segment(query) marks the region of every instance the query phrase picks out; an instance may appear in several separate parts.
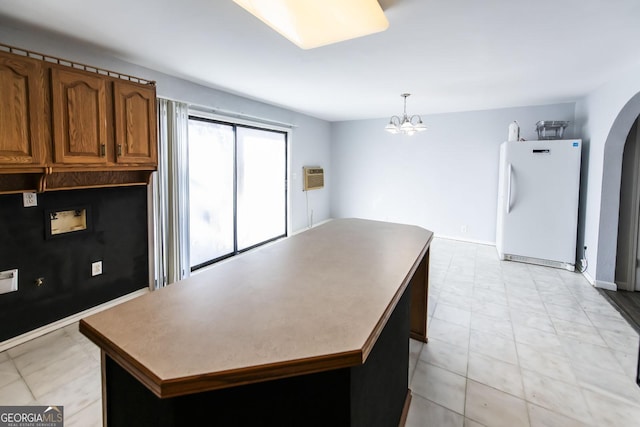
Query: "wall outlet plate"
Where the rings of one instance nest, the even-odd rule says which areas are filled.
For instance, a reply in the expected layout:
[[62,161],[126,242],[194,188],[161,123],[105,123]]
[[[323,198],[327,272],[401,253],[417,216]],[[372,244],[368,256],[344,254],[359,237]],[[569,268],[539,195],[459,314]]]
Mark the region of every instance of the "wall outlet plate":
[[96,261],[91,264],[91,272],[92,276],[102,275],[102,261]]
[[0,294],[17,291],[18,289],[18,269],[9,270],[0,272]]
[[37,194],[35,193],[22,193],[23,195],[23,207],[33,207],[37,206]]

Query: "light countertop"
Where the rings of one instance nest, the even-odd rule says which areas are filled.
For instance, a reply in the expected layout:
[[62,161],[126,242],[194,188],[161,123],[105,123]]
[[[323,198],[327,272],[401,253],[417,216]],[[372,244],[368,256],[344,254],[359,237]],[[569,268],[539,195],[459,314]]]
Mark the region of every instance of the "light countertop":
[[159,397],[173,396],[302,374],[362,364],[429,246],[433,233],[420,227],[357,219],[338,219],[278,242],[238,256],[179,282],[83,319],[79,329]]

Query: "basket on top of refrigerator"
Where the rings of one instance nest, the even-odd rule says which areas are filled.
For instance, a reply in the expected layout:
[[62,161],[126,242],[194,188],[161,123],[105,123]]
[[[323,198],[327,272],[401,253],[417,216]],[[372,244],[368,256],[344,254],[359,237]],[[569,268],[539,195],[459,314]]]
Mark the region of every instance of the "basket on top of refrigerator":
[[565,129],[569,123],[568,121],[538,121],[536,124],[536,128],[538,136],[538,140],[558,140],[563,138]]

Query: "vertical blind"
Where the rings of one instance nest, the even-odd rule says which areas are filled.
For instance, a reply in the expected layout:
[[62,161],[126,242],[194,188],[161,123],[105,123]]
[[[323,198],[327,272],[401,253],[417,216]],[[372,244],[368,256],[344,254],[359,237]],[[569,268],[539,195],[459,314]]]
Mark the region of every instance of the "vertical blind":
[[158,98],[158,133],[159,137],[158,168],[152,181],[153,209],[154,222],[153,227],[153,249],[155,288],[159,288],[189,276],[189,223],[186,217],[188,210],[188,159],[187,155],[188,133],[188,104]]

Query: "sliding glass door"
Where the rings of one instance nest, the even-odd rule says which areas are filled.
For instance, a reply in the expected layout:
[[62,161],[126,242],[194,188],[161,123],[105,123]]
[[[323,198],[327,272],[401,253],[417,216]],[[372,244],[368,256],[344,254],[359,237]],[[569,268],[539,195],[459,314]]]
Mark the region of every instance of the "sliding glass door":
[[234,238],[234,130],[232,126],[190,118],[188,135],[189,169],[189,189],[190,263],[192,268],[229,255],[235,251]]
[[258,129],[238,127],[237,132],[237,148],[238,152],[237,179],[237,242],[239,250],[247,249],[261,243],[286,234],[286,134]]
[[287,134],[283,132],[244,126],[191,116],[189,120],[189,146],[190,262],[192,271],[245,250],[286,235],[287,214],[286,197]]

